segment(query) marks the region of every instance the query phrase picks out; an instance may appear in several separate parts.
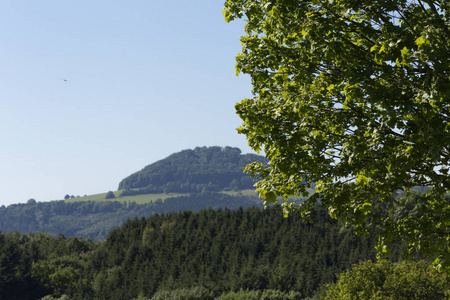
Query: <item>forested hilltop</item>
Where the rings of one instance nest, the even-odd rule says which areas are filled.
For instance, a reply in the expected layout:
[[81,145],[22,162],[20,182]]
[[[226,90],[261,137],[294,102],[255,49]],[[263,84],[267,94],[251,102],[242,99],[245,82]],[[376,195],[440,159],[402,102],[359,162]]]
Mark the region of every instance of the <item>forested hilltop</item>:
[[260,162],[265,163],[268,161],[262,156],[251,154],[241,154],[241,150],[237,148],[227,147],[198,147],[193,150],[185,150],[171,155],[164,159],[147,166],[142,170],[131,175],[121,181],[118,188],[120,190],[125,190],[123,195],[169,192],[174,193],[186,193],[212,191],[219,191],[252,189],[255,182],[249,175],[243,172],[243,168],[248,164],[254,162]]

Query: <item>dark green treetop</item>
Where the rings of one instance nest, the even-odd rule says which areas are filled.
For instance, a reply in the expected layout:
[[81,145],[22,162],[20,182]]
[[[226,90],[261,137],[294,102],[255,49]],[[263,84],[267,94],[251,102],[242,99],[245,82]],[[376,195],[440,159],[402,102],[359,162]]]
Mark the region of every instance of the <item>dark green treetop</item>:
[[154,193],[167,192],[191,192],[214,191],[221,191],[225,189],[249,189],[254,188],[255,181],[247,174],[245,174],[243,170],[246,165],[252,162],[267,163],[264,157],[254,154],[242,154],[240,149],[231,147],[219,147],[198,147],[192,150],[190,149],[175,153],[164,159],[147,166],[142,170],[131,175],[121,181],[119,185],[119,189],[140,189],[144,192]]

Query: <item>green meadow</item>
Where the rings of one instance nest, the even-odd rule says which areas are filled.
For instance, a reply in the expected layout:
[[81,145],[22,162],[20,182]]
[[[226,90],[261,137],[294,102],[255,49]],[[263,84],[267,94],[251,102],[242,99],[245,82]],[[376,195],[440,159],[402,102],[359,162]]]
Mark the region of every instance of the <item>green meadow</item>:
[[[75,202],[83,202],[90,201],[99,202],[106,201],[131,202],[135,202],[138,204],[142,204],[151,203],[160,200],[164,201],[165,199],[189,195],[186,193],[166,193],[148,194],[140,195],[119,197],[123,190],[114,191],[116,198],[105,199],[107,193],[103,193],[73,198],[64,201],[68,203]],[[240,195],[247,196],[257,196],[256,190],[249,189],[238,191],[230,191],[220,192],[232,196]]]

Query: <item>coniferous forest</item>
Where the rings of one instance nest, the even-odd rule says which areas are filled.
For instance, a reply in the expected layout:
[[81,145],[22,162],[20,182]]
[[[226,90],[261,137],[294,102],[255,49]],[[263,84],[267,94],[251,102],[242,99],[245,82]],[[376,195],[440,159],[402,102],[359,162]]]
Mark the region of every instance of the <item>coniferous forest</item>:
[[66,295],[73,299],[132,299],[140,296],[150,298],[164,291],[201,289],[209,295],[218,296],[242,290],[260,291],[273,290],[286,293],[294,290],[300,298],[311,297],[322,285],[335,281],[336,275],[361,260],[375,259],[374,245],[370,238],[358,237],[349,230],[342,230],[336,222],[328,217],[326,211],[318,209],[313,216],[314,223],[310,223],[294,215],[285,219],[279,207],[272,207],[266,210],[255,208],[231,210],[227,209],[209,209],[195,213],[187,211],[179,213],[157,214],[149,218],[137,218],[127,221],[122,227],[112,230],[104,241],[95,242],[75,237],[65,238],[62,234],[56,237],[43,233],[24,235],[17,233],[5,233],[1,235],[0,262],[0,294],[5,299],[35,299],[48,295],[58,297]]
[[[285,219],[281,207],[275,206],[264,210],[253,208],[232,210],[226,209],[206,209],[196,213],[188,211],[178,213],[156,214],[148,218],[135,218],[127,221],[122,227],[112,230],[104,241],[96,241],[74,237],[54,236],[43,233],[32,234],[4,233],[0,234],[0,299],[60,299],[170,299],[260,299],[265,292],[265,299],[322,299],[327,285],[336,281],[337,275],[362,261],[375,260],[373,236],[366,237],[358,236],[329,217],[325,209],[315,208],[311,223],[294,214]],[[392,249],[391,261],[399,261],[401,249],[398,245]]]

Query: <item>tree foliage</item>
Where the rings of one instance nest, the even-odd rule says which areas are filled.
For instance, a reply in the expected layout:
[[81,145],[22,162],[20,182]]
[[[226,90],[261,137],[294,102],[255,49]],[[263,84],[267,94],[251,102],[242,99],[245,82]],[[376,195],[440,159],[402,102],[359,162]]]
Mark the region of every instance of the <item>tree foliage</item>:
[[[315,184],[315,193],[298,207],[305,216],[318,200],[329,208],[330,214],[361,230],[368,213],[372,210],[374,200],[389,203],[395,202],[394,192],[403,189],[406,193],[415,186],[427,186],[427,192],[421,196],[422,212],[420,219],[414,219],[407,216],[395,220],[386,219],[380,224],[382,228],[394,228],[408,233],[408,242],[411,248],[439,256],[436,262],[439,267],[449,267],[450,206],[445,196],[450,187],[449,161],[450,157],[450,1],[372,0],[368,1],[336,0],[329,1],[315,0],[294,1],[288,0],[226,0],[224,14],[227,21],[244,17],[246,36],[242,37],[242,53],[237,56],[237,72],[251,75],[254,97],[237,103],[236,109],[243,122],[238,132],[245,134],[252,148],[258,151],[263,150],[270,161],[268,167],[257,163],[248,166],[249,171],[262,177],[257,185],[259,193],[268,203],[276,201],[277,196],[307,195],[307,188]],[[388,236],[380,239],[379,250],[385,249]],[[293,209],[293,204],[286,204],[286,211]]]
[[253,189],[255,181],[248,175],[243,172],[243,168],[248,164],[256,161],[264,164],[267,160],[262,156],[251,154],[241,154],[241,150],[237,148],[227,147],[223,148],[217,147],[198,147],[190,151],[190,149],[175,153],[164,159],[147,166],[142,170],[131,175],[121,181],[119,185],[119,189],[125,189],[122,195],[128,195],[169,192],[182,193],[231,190]]
[[112,199],[116,197],[114,193],[115,192],[109,191],[108,191],[105,197],[105,199]]
[[352,269],[340,274],[336,283],[330,286],[326,292],[325,300],[339,300],[350,299],[373,300],[389,299],[396,300],[404,299],[405,300],[448,299],[449,293],[449,279],[444,273],[439,273],[428,264],[424,262],[405,262],[394,264],[384,260],[374,263],[370,261],[362,262]]

